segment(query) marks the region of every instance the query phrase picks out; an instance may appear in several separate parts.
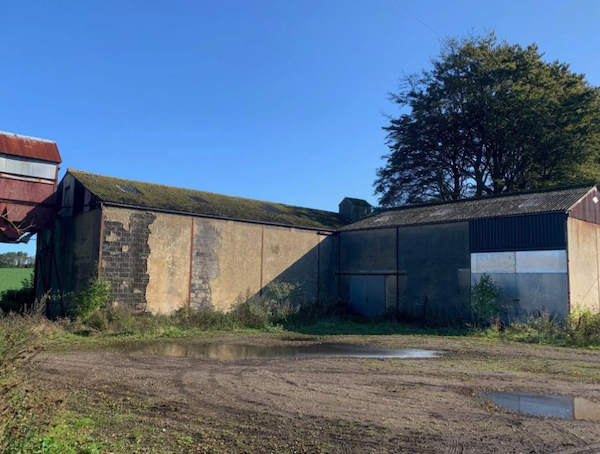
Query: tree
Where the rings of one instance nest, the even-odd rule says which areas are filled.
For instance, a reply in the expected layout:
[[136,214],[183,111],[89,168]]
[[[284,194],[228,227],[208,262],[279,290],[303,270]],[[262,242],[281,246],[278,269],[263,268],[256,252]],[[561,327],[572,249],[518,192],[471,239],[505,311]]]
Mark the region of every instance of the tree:
[[388,154],[383,157],[386,162],[377,172],[374,192],[380,196],[380,204],[386,207],[430,201],[443,201],[508,192],[600,181],[600,89],[587,83],[583,75],[572,72],[567,64],[556,62],[545,62],[536,44],[523,47],[498,41],[493,32],[483,36],[446,40],[438,58],[432,61],[432,68],[419,74],[403,77],[399,93],[390,95],[393,102],[408,111],[393,119],[383,128],[387,133]]
[[35,258],[30,256],[25,252],[8,252],[6,253],[0,254],[0,268],[22,268],[33,267],[35,263]]

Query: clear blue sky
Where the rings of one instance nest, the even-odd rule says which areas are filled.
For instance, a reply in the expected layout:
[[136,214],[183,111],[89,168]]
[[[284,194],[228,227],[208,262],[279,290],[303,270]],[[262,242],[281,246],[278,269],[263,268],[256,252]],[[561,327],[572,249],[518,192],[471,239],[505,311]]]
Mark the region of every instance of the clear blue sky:
[[[454,36],[491,29],[514,44],[537,42],[547,58],[570,62],[574,71],[585,73],[592,84],[600,85],[600,2],[596,0],[493,1],[337,0],[87,1],[31,0],[24,2],[3,2],[0,52],[1,130],[57,140],[63,159],[61,177],[67,167],[110,175],[335,211],[343,196],[363,197],[375,204],[372,183],[384,152],[384,115],[397,113],[386,94],[395,88],[400,74],[420,71],[439,50],[439,37]],[[0,245],[0,252],[15,248]]]

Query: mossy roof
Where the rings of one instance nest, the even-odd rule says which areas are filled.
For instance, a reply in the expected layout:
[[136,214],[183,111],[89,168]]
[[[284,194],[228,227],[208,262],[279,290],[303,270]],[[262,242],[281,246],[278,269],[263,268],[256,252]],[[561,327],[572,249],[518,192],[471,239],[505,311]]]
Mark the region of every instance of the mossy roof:
[[565,188],[558,188],[527,192],[507,194],[468,199],[451,202],[433,203],[395,208],[378,212],[343,228],[340,230],[356,230],[389,227],[464,221],[479,219],[558,212],[567,212],[595,186],[590,184]]
[[306,208],[194,190],[105,176],[72,169],[67,169],[69,173],[102,202],[107,204],[120,205],[154,210],[220,218],[316,229],[336,230],[350,223],[349,219],[335,212]]

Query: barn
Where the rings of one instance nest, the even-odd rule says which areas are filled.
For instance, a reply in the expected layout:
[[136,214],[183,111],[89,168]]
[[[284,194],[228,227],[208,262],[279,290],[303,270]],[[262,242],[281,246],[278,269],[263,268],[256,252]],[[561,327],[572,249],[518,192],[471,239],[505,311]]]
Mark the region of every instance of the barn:
[[[170,313],[182,307],[227,310],[240,299],[259,294],[273,280],[298,283],[308,302],[337,297],[336,275],[338,261],[337,230],[352,220],[337,213],[109,177],[69,169],[58,187],[57,198],[57,218],[52,229],[43,231],[38,238],[38,260],[42,263],[37,281],[39,293],[58,290],[62,293],[79,292],[87,286],[90,279],[99,276],[111,283],[114,301],[135,309],[157,313]],[[60,314],[65,308],[61,306],[52,312]]]
[[339,294],[360,312],[373,316],[397,314],[410,318],[444,321],[469,318],[470,287],[486,272],[502,288],[501,315],[508,320],[521,320],[529,316],[545,313],[565,316],[574,308],[588,308],[595,312],[600,311],[600,298],[598,257],[600,253],[600,214],[598,189],[592,185],[567,188],[399,208],[381,212],[340,228],[338,234],[340,243]]
[[595,185],[589,185],[398,208],[371,213],[371,205],[360,199],[344,198],[337,213],[115,178],[69,169],[56,193],[56,217],[53,227],[41,232],[38,239],[38,271],[36,281],[40,293],[57,290],[62,294],[84,290],[91,278],[101,277],[110,283],[114,301],[137,310],[168,314],[180,308],[229,310],[238,300],[261,293],[270,282],[281,281],[300,284],[308,303],[341,298],[366,316],[432,320],[443,323],[470,318],[470,290],[485,272],[502,288],[501,316],[510,322],[545,313],[565,317],[572,309],[587,308],[595,312],[600,310],[599,264],[600,246],[600,195]]

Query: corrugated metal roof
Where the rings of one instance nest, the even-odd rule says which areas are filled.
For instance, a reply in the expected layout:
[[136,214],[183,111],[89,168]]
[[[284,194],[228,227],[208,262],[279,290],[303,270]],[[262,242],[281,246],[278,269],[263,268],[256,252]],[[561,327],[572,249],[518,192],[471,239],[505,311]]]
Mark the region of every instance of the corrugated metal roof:
[[263,223],[329,230],[336,230],[351,222],[349,219],[334,212],[299,207],[230,196],[194,190],[128,180],[94,174],[76,170],[68,169],[68,173],[72,175],[102,202],[113,204],[172,212],[185,213],[228,219],[235,219]]
[[498,217],[522,215],[539,213],[566,212],[592,189],[593,184],[573,187],[552,189],[532,192],[483,197],[475,199],[468,199],[452,202],[427,204],[396,208],[380,212],[344,227],[340,230],[354,230],[407,225],[416,225],[473,220]]
[[19,135],[0,131],[0,153],[28,158],[58,163],[62,162],[58,148],[55,142],[49,140]]

